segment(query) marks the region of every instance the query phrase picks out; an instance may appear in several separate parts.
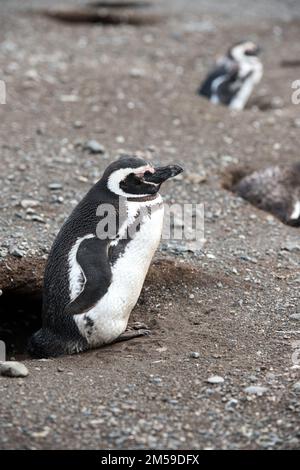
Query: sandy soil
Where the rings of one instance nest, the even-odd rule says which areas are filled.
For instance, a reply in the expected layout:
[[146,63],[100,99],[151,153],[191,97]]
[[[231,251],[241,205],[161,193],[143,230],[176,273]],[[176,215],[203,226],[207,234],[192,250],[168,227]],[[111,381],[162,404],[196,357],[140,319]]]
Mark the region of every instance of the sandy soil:
[[[161,15],[161,23],[138,26],[105,26],[97,24],[66,24],[33,13],[28,10],[61,3],[45,1],[0,1],[0,76],[7,84],[7,104],[1,105],[0,268],[0,313],[16,335],[34,328],[28,319],[37,305],[32,299],[40,294],[43,268],[50,246],[61,223],[107,165],[122,150],[148,152],[154,161],[182,163],[186,171],[182,179],[171,181],[162,190],[167,201],[205,203],[205,244],[201,253],[190,253],[163,243],[151,268],[140,299],[132,315],[132,321],[141,321],[151,327],[153,335],[71,357],[44,361],[24,359],[31,375],[24,379],[0,378],[0,429],[1,449],[151,448],[294,449],[300,445],[299,402],[299,369],[294,361],[300,334],[299,319],[299,275],[300,253],[299,230],[285,226],[271,216],[254,208],[222,187],[232,168],[249,166],[260,169],[272,163],[299,161],[300,106],[291,104],[292,82],[300,77],[300,68],[281,66],[281,61],[299,59],[300,4],[295,1],[238,1],[156,2],[155,14]],[[216,56],[232,43],[248,36],[262,45],[265,74],[247,110],[237,114],[214,106],[197,96],[195,91]],[[105,146],[106,155],[91,155],[84,150],[84,142],[93,138]],[[264,386],[263,396],[249,394],[244,389],[250,386]],[[20,202],[32,198],[39,203],[34,209],[23,208]],[[217,385],[206,382],[213,375],[222,376],[225,382]],[[192,184],[193,173],[207,175],[202,183]],[[64,5],[81,4],[65,0]]]

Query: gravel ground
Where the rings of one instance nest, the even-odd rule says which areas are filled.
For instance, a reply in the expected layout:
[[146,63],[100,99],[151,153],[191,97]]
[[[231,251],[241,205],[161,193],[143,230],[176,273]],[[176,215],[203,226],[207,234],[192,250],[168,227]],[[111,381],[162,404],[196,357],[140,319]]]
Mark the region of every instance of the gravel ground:
[[[11,315],[15,320],[14,333],[32,328],[29,318],[32,309],[38,309],[33,297],[39,297],[43,268],[50,246],[63,220],[115,156],[123,151],[142,151],[155,162],[182,164],[186,170],[182,177],[166,184],[163,193],[168,202],[205,203],[205,244],[201,252],[187,252],[178,244],[163,243],[152,265],[140,299],[131,320],[146,323],[152,330],[151,336],[56,360],[30,360],[19,353],[30,374],[24,379],[0,377],[0,431],[1,449],[78,449],[107,448],[296,449],[300,443],[299,367],[297,363],[300,335],[299,273],[300,255],[299,229],[285,226],[268,214],[253,207],[224,188],[233,168],[249,166],[256,169],[275,163],[297,162],[299,158],[300,105],[291,104],[292,82],[300,77],[299,68],[281,66],[281,61],[299,59],[300,3],[295,1],[213,1],[157,1],[155,10],[161,17],[161,23],[136,27],[62,23],[33,13],[32,9],[59,5],[61,1],[0,1],[0,77],[7,84],[7,104],[0,106],[1,183],[0,202],[0,313],[8,322]],[[262,45],[265,75],[246,111],[236,113],[214,106],[197,96],[195,91],[217,55],[234,42],[248,36]],[[84,144],[92,138],[105,147],[105,153],[89,154]],[[83,3],[66,1],[65,6]]]

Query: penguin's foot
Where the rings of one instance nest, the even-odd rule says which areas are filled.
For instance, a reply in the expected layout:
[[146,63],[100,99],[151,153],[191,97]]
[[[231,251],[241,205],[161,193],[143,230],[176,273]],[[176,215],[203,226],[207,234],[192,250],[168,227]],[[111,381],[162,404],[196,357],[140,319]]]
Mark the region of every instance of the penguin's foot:
[[141,328],[139,329],[135,329],[127,330],[117,338],[113,341],[116,342],[127,341],[131,339],[143,336],[148,336],[152,333],[151,332],[149,329],[145,328]]
[[133,330],[131,329],[135,330],[144,329],[149,330],[148,326],[144,323],[140,322],[133,322],[130,326],[129,324],[127,330]]

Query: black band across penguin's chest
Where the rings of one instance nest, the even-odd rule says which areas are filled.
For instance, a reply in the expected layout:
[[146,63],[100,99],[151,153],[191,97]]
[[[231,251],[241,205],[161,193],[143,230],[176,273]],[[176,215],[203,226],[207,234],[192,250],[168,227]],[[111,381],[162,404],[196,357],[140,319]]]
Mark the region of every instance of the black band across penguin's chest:
[[111,244],[108,250],[108,254],[111,265],[114,265],[119,258],[123,255],[129,243],[132,243],[137,233],[140,232],[142,224],[147,220],[151,218],[152,214],[162,207],[162,201],[159,201],[151,206],[144,206],[138,209],[134,217],[134,219],[126,228],[122,233],[118,233],[115,240]]

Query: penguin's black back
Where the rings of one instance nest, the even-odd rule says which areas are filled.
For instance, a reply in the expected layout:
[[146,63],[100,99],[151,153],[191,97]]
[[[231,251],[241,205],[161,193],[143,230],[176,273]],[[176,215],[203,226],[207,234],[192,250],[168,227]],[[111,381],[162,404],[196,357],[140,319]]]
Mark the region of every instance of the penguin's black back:
[[222,76],[226,75],[227,72],[225,66],[219,66],[221,67],[217,67],[212,71],[210,72],[200,87],[198,91],[199,95],[206,96],[207,98],[211,98],[212,92],[212,84],[214,80]]
[[218,98],[221,103],[228,106],[237,92],[237,89],[232,86],[237,79],[238,71],[229,72],[225,65],[220,65],[213,70],[207,77],[201,86],[198,92],[201,95],[211,99],[213,92],[213,82],[217,79],[222,77],[224,78],[218,87],[216,91]]
[[[28,349],[29,353],[37,357],[55,356],[68,353],[73,347],[82,350],[87,349],[87,342],[81,335],[72,316],[65,313],[65,309],[70,301],[69,274],[69,254],[77,239],[90,234],[96,235],[96,227],[100,220],[96,213],[98,206],[103,203],[117,204],[118,198],[109,193],[102,188],[101,182],[97,182],[86,195],[73,211],[61,228],[52,246],[46,265],[44,276],[42,322],[42,328],[30,338]],[[108,240],[98,241],[106,245]]]

